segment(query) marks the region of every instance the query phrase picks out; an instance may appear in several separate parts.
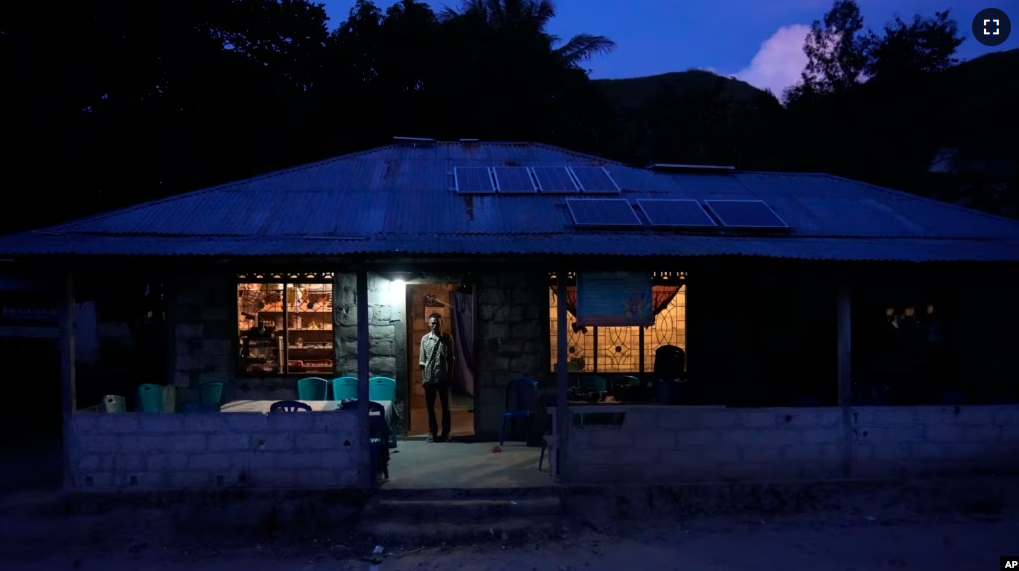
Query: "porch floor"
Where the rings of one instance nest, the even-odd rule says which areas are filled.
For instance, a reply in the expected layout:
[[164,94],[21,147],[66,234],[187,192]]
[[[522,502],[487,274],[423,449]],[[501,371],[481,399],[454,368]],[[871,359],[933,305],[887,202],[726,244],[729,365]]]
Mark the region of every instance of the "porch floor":
[[414,440],[401,440],[397,449],[391,455],[389,465],[390,479],[382,484],[385,489],[424,489],[451,488],[466,489],[552,487],[555,482],[549,477],[547,459],[539,472],[538,463],[541,447],[528,447],[522,442],[506,442],[501,453],[493,453],[492,449],[498,443],[486,442],[457,442],[431,443]]

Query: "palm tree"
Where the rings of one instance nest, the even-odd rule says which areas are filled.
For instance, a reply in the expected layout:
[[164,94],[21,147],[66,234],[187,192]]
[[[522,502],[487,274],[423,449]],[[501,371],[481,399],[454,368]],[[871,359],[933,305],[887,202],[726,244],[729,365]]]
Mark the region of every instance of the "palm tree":
[[447,7],[441,14],[441,19],[446,20],[459,19],[488,28],[492,31],[515,36],[519,39],[529,38],[542,41],[551,54],[565,67],[579,70],[581,64],[595,57],[612,51],[616,46],[615,42],[604,36],[589,34],[577,34],[564,44],[558,47],[554,47],[561,39],[546,32],[545,28],[549,21],[555,17],[555,6],[552,0],[464,0],[459,11]]

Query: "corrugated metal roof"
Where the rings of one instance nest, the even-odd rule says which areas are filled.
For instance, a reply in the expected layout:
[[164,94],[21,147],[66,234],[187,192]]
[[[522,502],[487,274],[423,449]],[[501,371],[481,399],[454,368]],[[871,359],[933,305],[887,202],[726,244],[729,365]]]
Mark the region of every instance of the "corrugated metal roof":
[[[272,255],[305,254],[336,255],[359,253],[448,254],[711,255],[750,255],[816,259],[929,260],[1019,260],[1019,222],[824,174],[737,172],[727,174],[665,173],[630,167],[543,144],[513,143],[439,143],[421,145],[399,144],[306,165],[100,215],[36,232],[0,238],[0,255]],[[755,237],[692,235],[645,227],[629,231],[584,229],[573,226],[565,209],[565,195],[460,195],[453,191],[453,167],[605,165],[623,189],[623,198],[750,199],[766,201],[793,229],[792,237]]]

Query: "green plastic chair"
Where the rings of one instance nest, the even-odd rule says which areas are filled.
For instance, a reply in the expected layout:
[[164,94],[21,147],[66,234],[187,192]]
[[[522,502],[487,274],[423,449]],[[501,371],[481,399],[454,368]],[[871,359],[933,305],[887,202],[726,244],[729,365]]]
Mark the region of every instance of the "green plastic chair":
[[139,386],[139,407],[142,412],[151,413],[159,413],[163,411],[163,386],[154,384],[143,384]]
[[224,382],[212,381],[201,384],[199,390],[199,400],[200,408],[204,410],[219,410],[222,404],[222,400],[224,387]]
[[[607,384],[607,380],[603,377],[596,375],[586,375],[579,377],[579,389],[583,392],[591,392],[595,391],[602,392],[606,391]],[[581,413],[577,415],[579,424],[583,426],[586,422],[586,418],[587,414]]]
[[298,394],[298,400],[324,401],[327,400],[328,387],[329,383],[324,379],[316,377],[311,377],[302,379],[297,382]]
[[356,377],[343,377],[332,379],[333,400],[339,401],[358,398],[358,380]]
[[621,387],[633,387],[640,386],[641,382],[639,378],[634,376],[618,376],[611,379],[610,386],[614,389]]
[[374,401],[395,401],[396,383],[395,379],[384,377],[375,377],[369,379],[369,400]]
[[103,398],[104,407],[106,413],[125,413],[127,408],[126,405],[126,399],[123,397],[115,395],[108,395]]

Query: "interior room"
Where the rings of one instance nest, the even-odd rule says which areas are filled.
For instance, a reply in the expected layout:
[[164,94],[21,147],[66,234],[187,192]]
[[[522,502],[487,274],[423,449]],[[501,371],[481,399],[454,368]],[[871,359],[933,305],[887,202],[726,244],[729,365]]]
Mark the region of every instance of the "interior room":
[[[409,393],[407,438],[426,438],[429,431],[425,394],[420,363],[422,338],[429,333],[429,316],[434,313],[440,316],[443,332],[452,336],[455,356],[452,387],[450,391],[451,427],[450,438],[467,438],[475,435],[474,414],[474,382],[469,360],[470,348],[463,346],[472,344],[473,340],[466,335],[470,324],[464,322],[471,319],[469,286],[457,283],[407,284],[407,308]],[[438,399],[434,405],[437,418],[441,423],[441,408]]]

